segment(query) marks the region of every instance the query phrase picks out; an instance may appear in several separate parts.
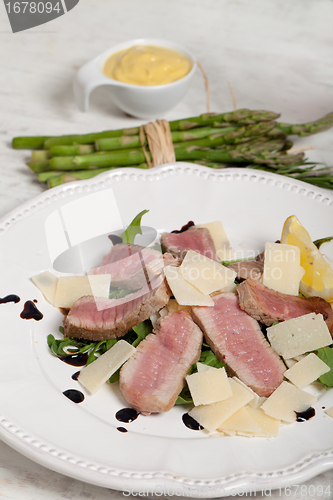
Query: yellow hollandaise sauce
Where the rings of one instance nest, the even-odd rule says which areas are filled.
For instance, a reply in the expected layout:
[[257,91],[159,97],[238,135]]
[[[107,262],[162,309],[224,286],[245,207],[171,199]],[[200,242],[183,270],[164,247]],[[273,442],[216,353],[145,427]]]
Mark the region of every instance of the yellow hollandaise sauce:
[[108,77],[129,84],[145,86],[152,86],[161,85],[173,82],[182,78],[188,74],[192,68],[192,64],[189,59],[177,52],[166,48],[155,46],[151,46],[137,45],[125,50],[113,54],[106,60],[103,70],[104,74]]

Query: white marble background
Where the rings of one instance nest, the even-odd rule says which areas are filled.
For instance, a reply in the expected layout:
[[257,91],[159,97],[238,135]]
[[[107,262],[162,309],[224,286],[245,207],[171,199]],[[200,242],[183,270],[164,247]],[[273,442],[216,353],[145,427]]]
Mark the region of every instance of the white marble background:
[[[142,123],[124,115],[109,101],[107,88],[96,90],[92,96],[90,111],[87,115],[79,112],[74,102],[71,87],[74,73],[82,64],[113,44],[140,37],[161,37],[183,44],[195,54],[207,73],[210,84],[212,111],[230,111],[233,106],[228,84],[232,87],[237,101],[237,107],[264,108],[281,113],[281,120],[297,122],[310,121],[333,110],[333,0],[327,0],[127,0],[80,0],[79,4],[67,14],[48,24],[20,33],[12,34],[4,5],[0,6],[0,217],[45,189],[24,164],[29,155],[26,151],[11,150],[10,144],[13,137],[19,135],[51,135],[67,133],[81,133],[129,126]],[[38,500],[83,499],[100,500],[123,497],[122,493],[88,485],[48,470],[24,457],[0,441],[0,497],[6,500]],[[202,78],[199,71],[189,92],[182,102],[164,117],[170,120],[206,112],[206,97]],[[333,165],[333,129],[320,135],[296,140],[296,145],[316,146],[306,154],[311,160]],[[333,496],[333,471],[328,471],[304,483],[303,489],[292,489],[290,498],[313,499],[309,485],[330,487]],[[286,496],[283,492],[275,491],[269,497],[276,499]],[[258,493],[256,497],[266,497]]]

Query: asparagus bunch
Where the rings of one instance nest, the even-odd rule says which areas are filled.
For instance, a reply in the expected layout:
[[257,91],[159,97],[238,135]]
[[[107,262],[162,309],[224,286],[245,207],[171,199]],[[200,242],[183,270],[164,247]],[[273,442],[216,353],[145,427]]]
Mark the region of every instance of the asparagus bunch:
[[[323,131],[333,126],[333,112],[313,122],[302,124],[288,124],[276,121],[280,116],[272,112],[241,109],[228,113],[220,114],[212,113],[170,122],[171,134],[174,145],[176,160],[192,162],[206,165],[212,168],[224,168],[230,166],[238,166],[276,172],[320,186],[333,189],[333,169],[319,169],[314,165],[309,165],[302,153],[292,155],[289,151],[293,144],[287,135],[305,136]],[[41,182],[47,182],[50,187],[74,180],[90,178],[102,172],[119,167],[129,166],[148,168],[146,157],[143,150],[143,146],[147,149],[147,144],[141,144],[139,127],[79,135],[66,135],[54,137],[17,137],[13,139],[13,147],[34,149],[28,166],[36,173]]]

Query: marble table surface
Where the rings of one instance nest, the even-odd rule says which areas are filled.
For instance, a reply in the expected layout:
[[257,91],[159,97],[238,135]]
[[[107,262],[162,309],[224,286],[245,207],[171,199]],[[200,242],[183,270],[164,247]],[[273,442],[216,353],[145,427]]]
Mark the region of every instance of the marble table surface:
[[[0,133],[0,217],[47,189],[25,165],[29,155],[27,151],[11,149],[11,138],[21,135],[54,135],[66,133],[84,133],[93,131],[134,126],[143,122],[125,115],[112,103],[106,87],[93,92],[89,114],[78,110],[73,98],[72,85],[73,76],[81,65],[110,46],[126,40],[144,37],[157,37],[173,40],[188,47],[195,55],[206,71],[210,86],[211,111],[231,111],[234,105],[230,89],[234,92],[237,108],[267,109],[280,112],[282,121],[298,123],[313,120],[333,110],[333,4],[331,0],[224,0],[114,0],[80,0],[79,4],[65,15],[47,24],[14,35],[11,30],[4,6],[0,6],[0,108],[1,112]],[[37,464],[0,442],[0,496],[5,499],[36,500],[84,499],[99,500],[124,497],[122,493],[87,484],[49,470]],[[192,87],[181,103],[163,117],[170,120],[206,112],[206,95],[202,75],[197,71]],[[333,129],[319,135],[295,140],[295,146],[310,147],[306,152],[309,159],[333,166]],[[302,488],[291,490],[291,498],[314,498],[310,486],[323,486],[326,498],[333,495],[333,470],[322,473],[302,484]],[[287,496],[283,491],[257,492],[256,497],[277,498]]]

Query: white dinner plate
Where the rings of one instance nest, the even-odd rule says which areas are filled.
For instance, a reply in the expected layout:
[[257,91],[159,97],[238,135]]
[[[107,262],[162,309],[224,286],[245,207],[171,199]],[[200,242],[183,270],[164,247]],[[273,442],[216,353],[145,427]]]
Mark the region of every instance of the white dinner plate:
[[[164,165],[151,171],[129,168],[114,170],[87,181],[74,182],[49,190],[13,211],[0,221],[0,297],[17,293],[21,302],[0,304],[1,329],[0,334],[1,352],[0,375],[1,401],[0,436],[6,443],[33,460],[53,470],[89,483],[124,491],[126,496],[131,492],[152,492],[207,498],[281,487],[302,482],[333,466],[333,419],[325,414],[325,410],[333,405],[333,390],[323,391],[315,407],[316,415],[308,421],[282,427],[278,438],[209,437],[202,431],[189,430],[181,421],[187,407],[174,407],[169,413],[140,417],[128,424],[121,424],[115,417],[115,413],[126,406],[115,385],[106,384],[95,396],[88,395],[71,376],[77,369],[51,355],[46,342],[47,335],[51,333],[60,338],[61,313],[50,305],[30,280],[31,276],[52,267],[44,223],[49,216],[75,200],[83,199],[82,212],[77,213],[79,228],[91,225],[92,220],[101,228],[106,220],[112,225],[117,210],[103,210],[91,200],[103,199],[106,190],[114,199],[122,221],[125,226],[143,209],[149,209],[143,220],[144,224],[160,231],[177,229],[191,220],[198,224],[221,219],[234,250],[244,254],[248,249],[257,253],[263,250],[265,242],[279,240],[285,219],[294,213],[308,230],[313,240],[333,234],[333,195],[311,185],[273,174],[247,169],[214,170],[186,163]],[[40,321],[21,319],[20,314],[26,301],[35,299],[44,318]],[[80,389],[86,397],[82,403],[76,404],[62,394],[66,389]],[[119,432],[118,426],[124,426],[128,432]]]

